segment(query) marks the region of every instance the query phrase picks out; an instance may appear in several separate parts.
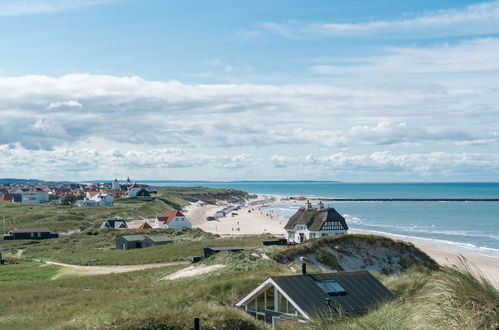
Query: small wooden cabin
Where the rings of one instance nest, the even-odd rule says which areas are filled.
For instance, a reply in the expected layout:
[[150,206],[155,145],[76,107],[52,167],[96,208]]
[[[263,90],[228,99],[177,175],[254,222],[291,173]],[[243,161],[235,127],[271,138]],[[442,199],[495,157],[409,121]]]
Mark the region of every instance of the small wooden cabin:
[[121,236],[116,239],[116,249],[123,250],[127,250],[140,248],[144,247],[143,245],[144,239],[145,241],[145,236],[141,235],[124,235],[126,236]]
[[45,239],[58,238],[58,233],[53,233],[47,228],[25,228],[17,229],[9,231],[10,236],[4,237],[4,240],[40,240]]
[[204,258],[207,258],[212,255],[220,252],[222,251],[241,252],[245,250],[239,247],[206,247],[208,248],[204,248]]

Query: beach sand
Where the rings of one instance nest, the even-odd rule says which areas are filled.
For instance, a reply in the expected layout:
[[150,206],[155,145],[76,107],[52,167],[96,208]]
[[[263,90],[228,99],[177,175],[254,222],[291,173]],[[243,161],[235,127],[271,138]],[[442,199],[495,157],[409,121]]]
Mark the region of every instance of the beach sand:
[[[186,215],[192,223],[194,228],[199,228],[205,231],[225,236],[264,234],[279,236],[283,236],[283,227],[287,224],[285,220],[277,220],[280,218],[278,214],[263,210],[261,208],[272,205],[296,203],[304,204],[304,202],[289,200],[280,196],[272,196],[276,199],[273,202],[255,206],[244,207],[234,212],[238,215],[231,216],[230,214],[223,218],[217,220],[211,221],[206,220],[208,216],[212,216],[217,211],[227,206],[229,204],[210,205],[202,203],[194,203],[188,206],[185,211]],[[496,288],[499,288],[499,259],[491,257],[460,252],[454,250],[446,249],[414,239],[404,239],[412,243],[430,256],[441,265],[451,265],[456,264],[458,256],[463,256],[489,278]],[[348,233],[379,234],[360,230],[350,229]],[[263,201],[269,198],[269,196],[258,196],[257,201]],[[401,238],[387,234],[385,236],[399,240]]]

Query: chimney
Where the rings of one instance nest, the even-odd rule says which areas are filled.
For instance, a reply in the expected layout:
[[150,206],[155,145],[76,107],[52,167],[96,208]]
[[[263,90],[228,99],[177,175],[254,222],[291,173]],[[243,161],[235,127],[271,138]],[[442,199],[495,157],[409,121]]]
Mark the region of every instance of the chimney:
[[302,264],[302,274],[305,275],[307,274],[307,267],[305,262],[303,263]]
[[312,205],[310,201],[308,200],[307,199],[306,208],[307,209],[312,209]]
[[319,201],[318,205],[318,209],[321,210],[325,208],[324,203],[321,201]]

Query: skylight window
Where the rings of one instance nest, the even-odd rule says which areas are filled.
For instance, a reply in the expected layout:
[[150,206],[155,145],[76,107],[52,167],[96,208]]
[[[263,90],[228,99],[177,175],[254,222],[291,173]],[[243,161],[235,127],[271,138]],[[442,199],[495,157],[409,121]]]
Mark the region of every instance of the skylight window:
[[328,294],[332,295],[346,293],[346,291],[340,284],[335,281],[329,280],[326,280],[322,281],[318,281],[317,283],[321,288],[324,291]]

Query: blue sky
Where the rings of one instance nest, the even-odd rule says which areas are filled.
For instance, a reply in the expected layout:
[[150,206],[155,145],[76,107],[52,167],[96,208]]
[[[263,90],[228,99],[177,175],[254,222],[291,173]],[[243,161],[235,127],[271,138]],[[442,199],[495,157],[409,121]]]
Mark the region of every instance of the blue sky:
[[499,1],[272,1],[28,0],[0,1],[0,145],[0,177],[33,177],[47,179],[93,179],[131,176],[144,179],[203,179],[207,180],[312,179],[358,181],[495,181],[499,180],[499,61]]

